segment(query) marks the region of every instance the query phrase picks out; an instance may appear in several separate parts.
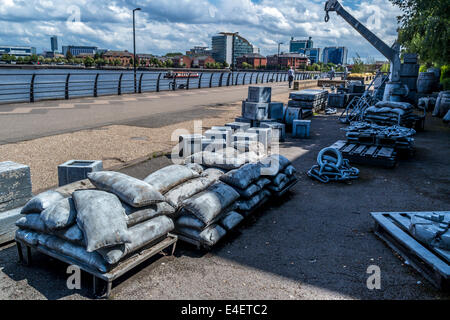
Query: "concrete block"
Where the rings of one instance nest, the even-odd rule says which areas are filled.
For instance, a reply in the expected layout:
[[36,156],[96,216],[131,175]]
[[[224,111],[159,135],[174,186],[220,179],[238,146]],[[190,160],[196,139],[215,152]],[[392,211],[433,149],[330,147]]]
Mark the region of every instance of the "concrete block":
[[0,245],[14,240],[15,232],[17,228],[14,223],[23,216],[20,213],[22,207],[14,209],[0,213]]
[[265,146],[261,143],[257,141],[252,141],[246,140],[244,141],[239,141],[233,142],[233,148],[234,148],[240,153],[250,152],[254,152],[258,154],[267,154],[267,147]]
[[239,118],[235,118],[235,122],[241,122],[251,124],[252,122],[252,120],[244,118],[245,117],[237,117]]
[[207,138],[205,136],[198,134],[191,134],[187,135],[180,135],[179,138],[179,156],[184,158],[196,153],[201,152],[202,150],[202,140]]
[[103,165],[102,161],[98,160],[70,160],[58,166],[58,178],[59,186],[63,186],[74,182],[83,180],[87,178],[87,174],[91,172],[103,171]]
[[252,133],[256,133],[258,136],[258,142],[260,142],[266,149],[269,148],[270,145],[272,141],[272,129],[270,128],[251,128],[246,132]]
[[216,152],[224,149],[228,147],[229,146],[227,142],[225,140],[221,139],[203,139],[202,142],[202,151]]
[[293,137],[298,138],[309,138],[310,136],[310,131],[311,121],[309,120],[294,120],[293,123]]
[[230,127],[233,129],[233,133],[240,132],[244,132],[250,128],[251,126],[251,124],[250,123],[238,122],[234,122],[232,123],[228,123],[224,126]]
[[248,99],[246,99],[250,102],[255,102],[260,103],[258,102],[265,103],[269,103],[271,100],[271,92],[272,88],[270,87],[252,87],[252,86],[248,88]]
[[263,120],[268,119],[269,111],[269,103],[247,102],[243,102],[243,111],[242,116],[245,118],[253,120]]
[[285,124],[280,123],[276,122],[264,122],[260,124],[262,128],[271,128],[272,130],[272,143],[277,142],[281,142],[285,141],[286,132],[285,129]]
[[258,141],[258,135],[255,133],[242,132],[238,132],[232,135],[232,142],[241,141]]
[[0,163],[0,212],[9,210],[25,204],[32,196],[32,190],[30,169],[28,166],[9,161]]
[[269,110],[268,115],[269,119],[276,120],[283,120],[284,106],[285,105],[281,102],[273,102],[269,103]]
[[227,146],[229,146],[231,142],[232,129],[228,130],[212,130],[212,129],[204,132],[206,139],[215,140],[223,140],[226,142]]

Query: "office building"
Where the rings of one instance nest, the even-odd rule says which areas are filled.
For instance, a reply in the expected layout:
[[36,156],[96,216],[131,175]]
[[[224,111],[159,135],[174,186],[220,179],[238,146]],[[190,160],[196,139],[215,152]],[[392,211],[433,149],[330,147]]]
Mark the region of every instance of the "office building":
[[300,49],[308,49],[313,48],[314,44],[312,40],[312,37],[308,37],[310,38],[306,40],[294,40],[294,37],[291,37],[289,51],[292,53],[298,53]]
[[36,54],[36,48],[32,47],[22,46],[0,46],[0,56],[4,54],[13,55],[16,57],[25,57],[30,56],[34,54]]
[[309,48],[305,49],[300,49],[296,52],[298,53],[305,54],[309,59],[311,63],[312,64],[320,62],[320,57],[321,49],[319,48]]
[[305,54],[297,53],[281,53],[278,57],[278,55],[267,56],[267,65],[272,68],[276,68],[278,66],[285,69],[287,68],[294,67],[295,69],[303,67],[309,64],[309,60],[307,56]]
[[247,40],[239,35],[239,33],[230,33],[222,32],[217,35],[212,37],[212,55],[215,60],[222,63],[225,62],[230,65],[236,65],[236,58],[244,55],[254,53],[253,45]]
[[58,53],[58,40],[56,35],[55,35],[50,38],[51,44],[51,51],[56,53],[57,51]]
[[347,60],[348,50],[346,47],[325,47],[323,51],[323,63],[327,64],[329,63],[333,63],[337,65],[345,65],[347,64]]
[[93,54],[97,53],[98,48],[93,46],[74,46],[70,45],[68,46],[63,46],[62,49],[63,52],[62,52],[64,56],[67,56],[67,52],[71,51],[69,52],[73,55],[71,56],[77,56],[80,54],[84,53]]

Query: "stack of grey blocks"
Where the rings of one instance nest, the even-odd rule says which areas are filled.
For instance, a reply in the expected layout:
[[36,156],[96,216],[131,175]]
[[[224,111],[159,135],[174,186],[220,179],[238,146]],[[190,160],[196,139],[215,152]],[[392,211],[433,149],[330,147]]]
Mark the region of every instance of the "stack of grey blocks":
[[29,166],[24,165],[9,161],[0,163],[0,245],[6,242],[13,240],[15,231],[16,230],[15,223],[19,218],[22,206],[32,198],[32,187],[30,170]]

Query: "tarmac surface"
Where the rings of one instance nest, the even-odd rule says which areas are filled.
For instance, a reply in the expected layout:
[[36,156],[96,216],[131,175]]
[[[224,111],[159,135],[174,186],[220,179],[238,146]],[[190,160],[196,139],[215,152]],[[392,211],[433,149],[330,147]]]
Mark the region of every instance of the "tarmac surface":
[[[320,115],[312,118],[311,139],[289,139],[282,144],[281,153],[291,159],[299,174],[300,181],[289,194],[270,203],[224,239],[210,252],[198,251],[192,246],[179,242],[175,255],[152,259],[114,284],[111,299],[370,299],[449,299],[449,295],[438,291],[375,236],[370,211],[450,211],[450,129],[444,126],[440,119],[427,118],[426,131],[416,135],[416,154],[414,158],[401,161],[395,169],[356,165],[361,170],[360,179],[348,184],[343,183],[321,184],[308,178],[305,173],[316,161],[317,152],[345,136],[335,116]],[[0,299],[91,299],[92,277],[82,273],[82,290],[69,290],[66,286],[66,265],[38,253],[33,253],[33,266],[26,267],[19,264],[15,245],[11,244],[0,249]],[[140,179],[171,162],[167,157],[159,157],[119,170]],[[368,290],[366,283],[368,277],[367,268],[373,264],[381,268],[381,290]]]

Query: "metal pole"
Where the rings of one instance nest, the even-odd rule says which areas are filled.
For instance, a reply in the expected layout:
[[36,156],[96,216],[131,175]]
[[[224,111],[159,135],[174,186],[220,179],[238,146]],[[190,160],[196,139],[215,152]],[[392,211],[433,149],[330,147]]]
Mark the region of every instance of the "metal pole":
[[136,50],[135,31],[135,11],[138,11],[142,9],[140,8],[137,8],[133,9],[133,41],[134,53],[133,58],[134,76],[134,92],[137,93],[137,87],[136,68]]

